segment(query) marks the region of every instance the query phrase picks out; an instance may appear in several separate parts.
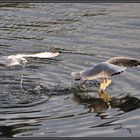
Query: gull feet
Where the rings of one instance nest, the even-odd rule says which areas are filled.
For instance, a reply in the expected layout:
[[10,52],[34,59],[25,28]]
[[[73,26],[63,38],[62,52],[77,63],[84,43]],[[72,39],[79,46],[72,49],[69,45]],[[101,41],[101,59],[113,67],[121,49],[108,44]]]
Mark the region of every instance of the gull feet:
[[105,91],[106,88],[111,84],[111,80],[105,79],[103,79],[103,81],[100,85],[99,93],[100,91],[101,93],[101,90]]
[[80,85],[79,88],[80,90],[85,91],[85,89],[86,89],[84,85]]
[[102,99],[106,102],[110,101],[112,99],[110,95],[106,92],[103,90],[102,89],[99,93],[100,98]]

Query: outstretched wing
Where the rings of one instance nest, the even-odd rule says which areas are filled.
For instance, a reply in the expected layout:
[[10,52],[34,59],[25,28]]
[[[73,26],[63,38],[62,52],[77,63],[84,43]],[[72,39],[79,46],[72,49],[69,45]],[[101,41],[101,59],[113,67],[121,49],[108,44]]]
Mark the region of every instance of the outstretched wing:
[[87,80],[91,80],[99,78],[107,78],[111,76],[119,74],[125,70],[127,68],[123,67],[122,67],[115,65],[105,62],[101,63],[100,63],[90,68],[80,72],[81,76],[82,77]]
[[42,53],[28,54],[17,54],[16,57],[25,57],[23,58],[27,57],[31,57],[42,58],[50,58],[55,57],[59,55],[59,52],[40,52]]
[[137,66],[140,65],[140,60],[138,59],[131,58],[127,57],[114,57],[112,58],[107,61],[108,63],[120,66],[129,67]]

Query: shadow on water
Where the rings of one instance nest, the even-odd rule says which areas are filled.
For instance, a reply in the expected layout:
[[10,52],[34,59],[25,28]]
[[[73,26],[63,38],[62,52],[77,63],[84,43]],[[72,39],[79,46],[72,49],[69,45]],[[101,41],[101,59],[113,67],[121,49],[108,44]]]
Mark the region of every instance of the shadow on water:
[[4,137],[2,138],[7,137],[13,137],[13,135],[19,133],[23,132],[36,130],[38,128],[35,128],[31,127],[33,128],[24,129],[22,129],[26,126],[30,127],[33,126],[33,125],[29,123],[30,124],[24,123],[26,124],[18,124],[10,126],[0,126],[0,137]]
[[100,98],[93,98],[95,97],[88,98],[85,96],[81,96],[81,92],[80,94],[77,94],[73,95],[72,100],[78,103],[83,105],[87,108],[89,113],[97,113],[96,116],[96,117],[100,117],[102,119],[107,119],[108,117],[108,113],[105,113],[109,110],[115,108],[120,110],[118,111],[122,111],[123,112],[116,114],[118,115],[114,115],[111,120],[103,122],[103,123],[91,126],[89,127],[94,129],[98,128],[102,128],[105,127],[105,128],[117,125],[119,126],[113,129],[115,130],[119,129],[128,131],[129,134],[132,134],[132,129],[127,127],[125,127],[124,128],[123,123],[119,122],[115,122],[120,120],[120,116],[123,114],[133,111],[140,108],[140,99],[137,98],[132,96],[127,95],[127,96],[120,98],[112,98],[112,100],[108,102],[107,102]]
[[104,112],[109,109],[114,108],[118,108],[124,112],[129,112],[134,110],[140,108],[140,100],[138,98],[131,96],[128,95],[124,97],[120,98],[112,98],[112,100],[107,102],[100,98],[88,97],[82,93],[78,94],[74,94],[73,98],[71,99],[74,101],[84,105],[88,108],[89,108],[89,112],[95,112],[97,113]]

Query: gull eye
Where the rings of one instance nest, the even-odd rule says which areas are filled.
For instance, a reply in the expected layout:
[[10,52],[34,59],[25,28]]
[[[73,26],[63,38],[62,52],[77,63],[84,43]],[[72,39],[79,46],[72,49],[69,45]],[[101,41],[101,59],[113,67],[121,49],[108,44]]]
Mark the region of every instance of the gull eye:
[[25,60],[21,60],[21,63],[25,62],[23,61]]

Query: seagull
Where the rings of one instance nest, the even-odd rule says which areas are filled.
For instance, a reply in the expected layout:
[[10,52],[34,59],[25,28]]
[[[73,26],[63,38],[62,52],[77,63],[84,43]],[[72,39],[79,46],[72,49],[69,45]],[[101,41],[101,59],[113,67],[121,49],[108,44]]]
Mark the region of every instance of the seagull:
[[81,87],[82,87],[84,83],[88,80],[100,79],[103,81],[100,83],[99,92],[99,93],[104,92],[105,92],[106,88],[110,85],[112,81],[108,79],[112,76],[117,75],[121,73],[127,69],[129,67],[137,66],[140,65],[140,59],[131,58],[127,57],[114,57],[104,62],[99,63],[91,67],[81,71],[77,72],[72,72],[71,75],[75,80],[79,80],[80,82]]
[[0,65],[3,66],[10,66],[21,65],[25,65],[27,63],[27,59],[25,59],[29,57],[42,58],[50,58],[55,57],[59,55],[59,52],[39,52],[41,53],[29,54],[20,54],[5,56],[1,56],[0,59]]

